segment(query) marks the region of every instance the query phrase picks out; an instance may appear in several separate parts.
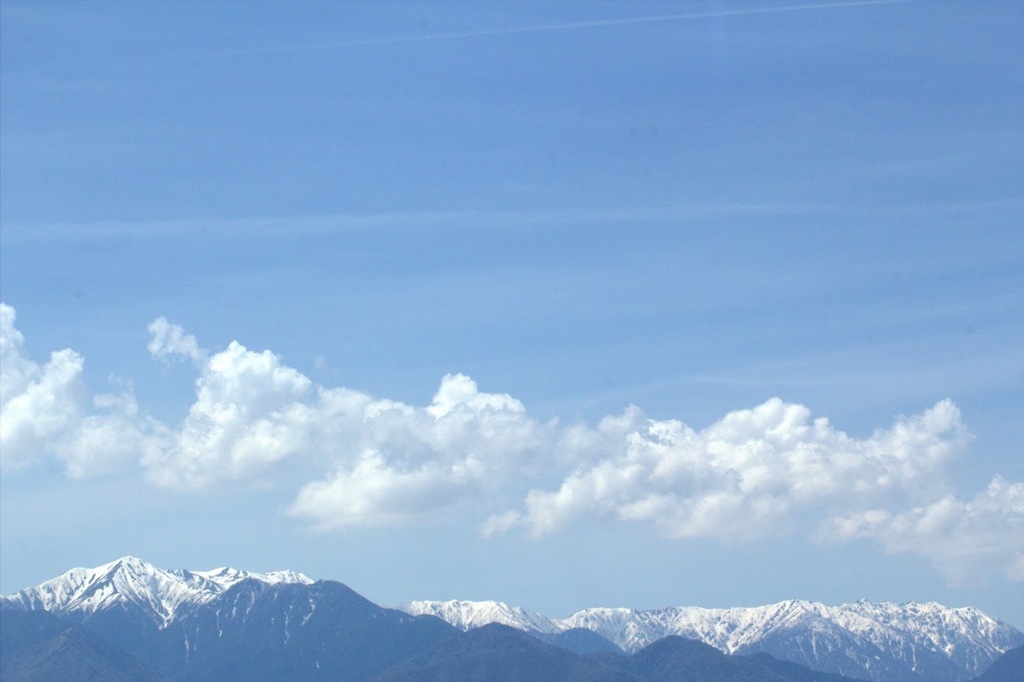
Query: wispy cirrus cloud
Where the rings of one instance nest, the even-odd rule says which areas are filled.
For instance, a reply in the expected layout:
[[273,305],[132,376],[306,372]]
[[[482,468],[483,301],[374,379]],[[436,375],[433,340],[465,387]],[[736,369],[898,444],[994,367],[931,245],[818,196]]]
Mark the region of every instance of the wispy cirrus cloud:
[[402,36],[389,36],[304,44],[256,47],[219,53],[219,56],[234,56],[401,44],[466,39],[471,38],[509,36],[524,34],[604,28],[642,24],[668,23],[719,18],[819,10],[827,10],[902,3],[911,0],[848,0],[837,2],[825,2],[729,9],[718,9],[706,11],[571,21],[459,31],[426,33]]
[[54,353],[44,365],[30,359],[12,307],[0,306],[2,353],[2,464],[6,474],[53,457],[74,477],[137,469],[154,484],[186,491],[230,483],[290,481],[297,486],[284,512],[322,531],[348,526],[430,522],[457,509],[476,517],[485,536],[517,531],[536,537],[566,531],[583,518],[648,525],[673,539],[704,537],[733,541],[803,533],[820,542],[876,541],[887,551],[927,556],[954,581],[995,572],[1011,580],[1024,580],[1024,485],[998,478],[971,499],[961,499],[949,475],[950,463],[968,453],[971,436],[954,402],[945,399],[916,415],[905,416],[863,438],[851,436],[804,407],[775,397],[755,407],[731,412],[701,430],[677,420],[654,420],[634,406],[591,425],[539,421],[529,415],[524,403],[507,394],[484,392],[468,375],[445,375],[430,401],[418,406],[347,388],[320,386],[268,350],[254,351],[235,341],[219,352],[204,351],[195,337],[161,317],[150,324],[150,354],[157,359],[180,357],[190,360],[197,374],[195,398],[177,427],[156,421],[137,405],[129,385],[116,393],[91,395],[82,381],[83,357],[68,348]]
[[3,239],[31,243],[59,240],[81,242],[129,237],[134,240],[173,241],[183,236],[212,233],[230,235],[254,234],[283,236],[333,234],[340,230],[363,231],[396,230],[400,231],[521,229],[525,226],[549,225],[566,226],[617,224],[624,221],[676,223],[680,220],[726,216],[782,216],[835,213],[852,207],[837,204],[804,202],[736,201],[691,203],[661,207],[641,206],[600,207],[572,206],[563,208],[512,210],[481,210],[477,209],[325,214],[302,214],[279,217],[239,218],[228,219],[73,222],[14,224],[5,225]]

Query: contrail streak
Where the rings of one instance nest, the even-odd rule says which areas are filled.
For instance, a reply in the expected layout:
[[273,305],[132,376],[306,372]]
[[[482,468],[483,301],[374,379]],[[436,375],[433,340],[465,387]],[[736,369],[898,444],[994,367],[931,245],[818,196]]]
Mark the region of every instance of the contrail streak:
[[224,56],[296,51],[409,43],[529,33],[592,28],[636,24],[679,21],[711,18],[852,7],[904,3],[912,0],[850,0],[844,2],[786,5],[782,6],[661,15],[652,16],[533,25],[529,26],[407,36],[399,36],[313,44],[258,48],[219,53]]

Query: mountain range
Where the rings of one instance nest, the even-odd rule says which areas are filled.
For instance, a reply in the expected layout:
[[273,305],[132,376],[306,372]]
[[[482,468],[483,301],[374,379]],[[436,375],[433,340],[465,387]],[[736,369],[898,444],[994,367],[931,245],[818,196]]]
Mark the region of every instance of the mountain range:
[[398,607],[410,613],[434,615],[464,630],[492,622],[546,635],[582,628],[597,633],[631,654],[669,635],[700,641],[728,654],[766,653],[819,670],[875,680],[965,680],[981,673],[1006,651],[1024,643],[1024,637],[1018,630],[971,607],[951,608],[935,603],[875,603],[864,601],[836,606],[799,600],[791,600],[760,607],[720,609],[678,607],[649,610],[618,608],[589,608],[562,619],[553,619],[499,602],[443,601],[416,601]]
[[593,608],[557,620],[498,602],[413,602],[392,610],[372,603],[337,581],[315,581],[297,572],[255,573],[227,568],[208,571],[164,570],[132,556],[92,569],[75,569],[39,585],[0,599],[0,677],[5,680],[170,680],[233,679],[432,680],[449,679],[568,680],[652,680],[659,679],[837,681],[845,679],[957,681],[971,679],[988,670],[991,680],[1024,679],[1021,632],[972,608],[953,609],[937,604],[857,603],[835,606],[795,600],[758,608],[710,609],[687,607],[648,610]]

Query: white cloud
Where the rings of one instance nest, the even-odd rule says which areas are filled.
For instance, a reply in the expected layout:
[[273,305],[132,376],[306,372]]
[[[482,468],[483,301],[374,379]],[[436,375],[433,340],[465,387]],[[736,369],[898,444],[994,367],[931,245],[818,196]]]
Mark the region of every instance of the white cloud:
[[15,327],[16,313],[14,308],[6,304],[0,303],[0,371],[0,404],[6,405],[14,396],[22,393],[31,382],[38,378],[40,368],[23,355],[24,337]]
[[0,449],[4,469],[17,469],[35,462],[45,454],[56,451],[57,444],[64,434],[73,428],[81,418],[84,389],[81,384],[82,358],[76,352],[67,349],[52,353],[48,362],[42,366],[26,362],[22,368],[29,370],[22,378],[27,379],[19,390],[8,386],[2,408],[3,418],[0,422]]
[[227,480],[243,480],[261,476],[289,458],[299,467],[324,467],[331,472],[324,480],[304,486],[289,511],[322,528],[361,523],[390,522],[454,504],[462,496],[475,494],[522,461],[524,454],[536,450],[542,428],[526,417],[522,404],[507,395],[481,393],[474,381],[463,375],[445,376],[432,402],[423,408],[377,398],[351,389],[318,387],[298,371],[283,365],[271,351],[256,353],[233,341],[226,350],[213,355],[201,366],[196,398],[169,448],[149,453],[142,462],[153,482],[187,489]]
[[[865,439],[857,439],[833,428],[825,418],[811,419],[809,409],[774,398],[753,409],[734,411],[700,432],[678,421],[649,420],[633,407],[620,416],[603,420],[595,431],[579,429],[567,433],[562,448],[581,450],[575,460],[587,463],[568,475],[556,490],[531,489],[515,524],[507,512],[486,529],[521,525],[533,535],[549,534],[582,516],[609,517],[625,521],[652,523],[668,536],[750,538],[787,531],[796,513],[813,509],[819,513],[879,503],[897,503],[943,493],[942,477],[937,475],[948,460],[965,449],[970,437],[954,404],[946,399],[918,416],[903,419]],[[594,452],[606,453],[595,461]]]
[[313,482],[303,487],[288,513],[309,518],[316,528],[325,529],[358,524],[421,521],[430,514],[491,491],[499,491],[512,480],[522,476],[545,443],[551,442],[552,429],[528,418],[522,403],[505,394],[482,393],[470,378],[460,374],[444,376],[431,404],[422,408],[385,400],[360,400],[361,416],[355,433],[349,433],[346,441],[358,444],[325,480]]
[[[277,357],[269,351],[254,352],[233,341],[227,349],[212,356],[202,364],[195,400],[179,430],[174,433],[167,447],[149,453],[141,460],[152,479],[160,484],[186,488],[207,485],[219,480],[248,478],[263,472],[272,464],[307,449],[315,417],[313,409],[305,402],[313,392],[310,380],[294,369],[282,365]],[[154,332],[154,339],[159,339],[159,329]]]
[[95,412],[84,417],[67,433],[58,446],[58,456],[64,460],[68,474],[74,477],[81,477],[118,471],[136,462],[147,454],[159,451],[168,440],[167,428],[155,421],[139,414],[138,407],[130,390],[117,394],[101,394],[93,397],[92,402]]
[[425,463],[415,470],[403,471],[388,462],[378,451],[366,451],[360,456],[353,467],[340,468],[325,480],[312,482],[302,488],[287,513],[310,519],[317,530],[325,530],[350,525],[370,525],[404,523],[424,520],[424,516],[448,507],[456,500],[475,490],[473,472],[460,467],[444,467],[434,462]]
[[90,398],[82,379],[84,359],[70,348],[53,352],[45,365],[38,365],[25,354],[23,335],[15,328],[16,312],[11,306],[0,304],[0,394],[2,401],[0,424],[0,463],[6,472],[26,467],[52,454],[64,461],[68,473],[75,477],[116,470],[148,446],[148,424],[139,419],[134,401],[129,392],[120,396],[100,395]]
[[69,349],[57,351],[42,366],[27,356],[12,307],[0,304],[0,452],[5,473],[50,457],[63,462],[69,475],[86,476],[138,465],[155,484],[190,489],[233,481],[286,482],[298,490],[285,512],[320,530],[356,525],[424,522],[456,507],[486,516],[480,531],[487,536],[521,529],[533,537],[554,533],[585,517],[646,524],[673,538],[708,537],[739,540],[814,530],[815,539],[827,541],[877,540],[889,552],[907,552],[929,557],[956,581],[994,570],[1013,580],[1024,580],[1024,486],[997,479],[969,502],[957,497],[946,470],[949,462],[966,451],[971,437],[956,406],[949,399],[862,438],[851,437],[805,407],[775,398],[751,409],[733,411],[700,431],[676,420],[653,420],[635,406],[592,425],[561,426],[532,419],[523,404],[508,394],[484,392],[465,374],[446,375],[428,404],[412,405],[345,388],[321,387],[269,351],[252,351],[235,341],[216,354],[202,350],[194,336],[161,317],[149,325],[152,357],[182,356],[191,360],[198,374],[194,400],[181,424],[171,428],[144,414],[127,386],[115,394],[90,395],[82,381],[83,357]]
[[1024,483],[1010,483],[997,476],[970,501],[964,501],[952,494],[905,511],[894,512],[884,509],[870,509],[832,519],[823,530],[821,537],[844,541],[865,538],[877,540],[891,553],[912,553],[929,557],[955,583],[970,582],[991,572],[1000,572],[1009,580],[1024,581]]
[[164,317],[160,317],[149,324],[147,328],[152,338],[146,349],[155,357],[162,358],[173,355],[179,355],[187,358],[196,363],[205,362],[207,355],[206,351],[200,348],[196,339],[193,335],[187,334],[181,326],[172,324]]

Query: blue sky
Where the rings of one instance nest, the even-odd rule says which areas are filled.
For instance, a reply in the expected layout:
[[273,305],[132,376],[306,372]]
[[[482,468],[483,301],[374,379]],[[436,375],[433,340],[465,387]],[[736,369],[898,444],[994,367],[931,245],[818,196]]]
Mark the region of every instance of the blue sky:
[[0,294],[4,304],[0,579],[5,594],[77,567],[133,553],[165,567],[290,568],[341,581],[381,603],[434,598],[500,599],[559,617],[586,606],[751,605],[797,597],[834,603],[861,598],[972,604],[1024,627],[1024,418],[1024,82],[1023,12],[1017,3],[911,2],[783,2],[419,4],[139,3],[58,4],[5,2],[2,11]]

